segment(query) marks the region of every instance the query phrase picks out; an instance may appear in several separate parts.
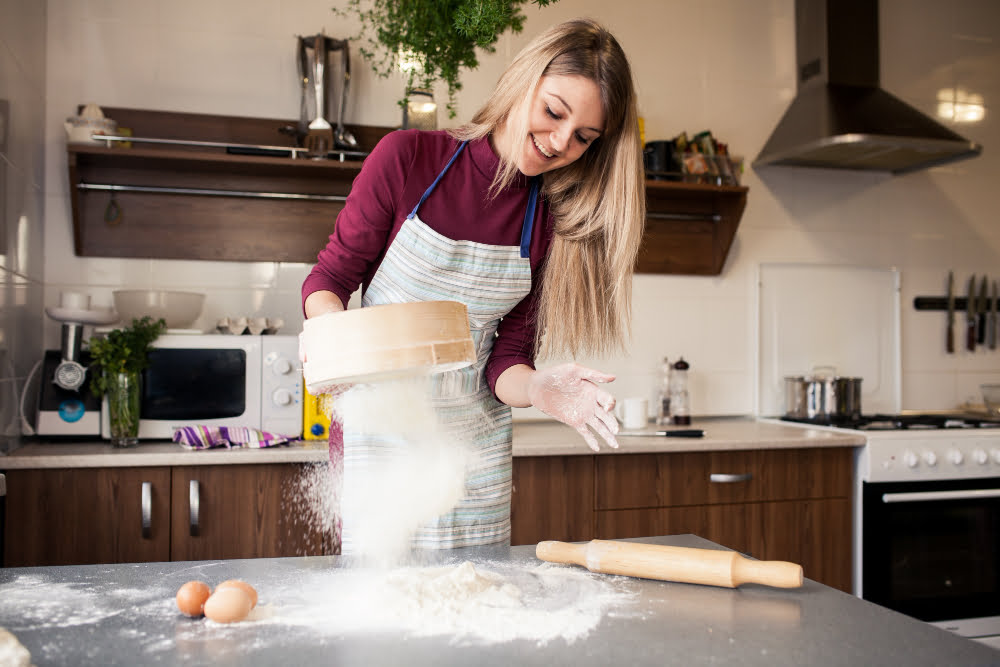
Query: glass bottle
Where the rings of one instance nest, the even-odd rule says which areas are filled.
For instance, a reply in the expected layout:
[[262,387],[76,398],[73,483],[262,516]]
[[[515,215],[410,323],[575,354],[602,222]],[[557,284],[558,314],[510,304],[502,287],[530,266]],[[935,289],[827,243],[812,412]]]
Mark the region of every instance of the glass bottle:
[[689,364],[680,358],[673,366],[670,384],[670,407],[671,423],[675,425],[689,425],[691,422],[688,387],[688,376]]
[[670,381],[672,371],[672,367],[667,357],[664,357],[657,370],[656,399],[656,424],[662,426],[670,424],[670,400],[671,396]]

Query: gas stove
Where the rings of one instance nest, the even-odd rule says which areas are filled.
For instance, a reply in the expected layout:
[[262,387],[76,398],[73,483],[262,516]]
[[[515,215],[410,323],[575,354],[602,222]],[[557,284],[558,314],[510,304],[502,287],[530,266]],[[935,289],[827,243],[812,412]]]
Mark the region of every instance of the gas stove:
[[858,482],[895,482],[970,479],[1000,477],[1000,419],[964,413],[904,413],[864,415],[859,417],[817,420],[782,418],[782,421],[806,424],[811,426],[864,433],[867,445],[858,452],[855,473]]

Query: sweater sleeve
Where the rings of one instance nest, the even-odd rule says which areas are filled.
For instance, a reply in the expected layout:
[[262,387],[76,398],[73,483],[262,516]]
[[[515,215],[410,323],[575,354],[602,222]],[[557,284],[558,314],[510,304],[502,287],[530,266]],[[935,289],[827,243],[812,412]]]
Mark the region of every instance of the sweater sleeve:
[[315,291],[328,290],[337,295],[346,306],[351,295],[373,272],[388,246],[395,219],[401,215],[397,208],[415,152],[416,133],[395,131],[386,135],[364,161],[361,171],[354,181],[343,208],[337,217],[333,232],[326,246],[319,252],[316,264],[303,282],[302,292],[303,310],[306,297]]
[[537,281],[534,281],[531,292],[508,313],[500,322],[496,339],[485,369],[485,377],[492,392],[496,395],[496,383],[499,376],[512,365],[523,364],[534,369],[535,323],[535,310],[537,302]]

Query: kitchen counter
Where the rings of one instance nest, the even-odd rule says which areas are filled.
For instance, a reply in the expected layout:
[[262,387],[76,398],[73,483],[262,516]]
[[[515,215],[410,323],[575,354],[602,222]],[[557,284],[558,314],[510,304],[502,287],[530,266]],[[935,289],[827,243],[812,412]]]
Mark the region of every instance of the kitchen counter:
[[[189,450],[167,441],[144,442],[132,449],[116,449],[102,441],[53,443],[34,440],[7,454],[0,456],[0,469],[110,467],[322,462],[328,459],[327,443],[323,441],[298,442],[291,445],[260,449],[237,448],[231,449]],[[622,432],[618,437],[619,449],[602,447],[600,454],[640,453],[863,446],[866,438],[859,435],[788,425],[750,418],[695,419],[690,428],[704,429],[706,435],[701,438],[670,438],[659,436],[637,436]],[[520,421],[514,423],[513,452],[514,457],[578,455],[594,454],[578,434],[570,427],[554,421]]]
[[[747,585],[735,589],[590,574],[574,566],[539,566],[532,546],[463,549],[429,555],[427,565],[452,566],[468,561],[480,572],[494,573],[526,593],[510,611],[475,617],[491,627],[458,629],[435,623],[418,630],[382,607],[364,610],[373,570],[353,567],[342,556],[0,569],[0,623],[31,651],[34,665],[129,664],[240,665],[364,664],[457,665],[660,665],[681,663],[687,665],[997,665],[1000,652],[806,579],[799,590]],[[249,619],[229,626],[183,616],[175,609],[174,594],[184,582],[197,578],[213,585],[230,578],[243,579],[256,587],[261,600]],[[536,627],[563,619],[578,626],[581,621],[568,613],[592,590],[614,591],[587,626],[574,635],[544,636],[499,631],[515,617]],[[641,540],[659,544],[706,548],[722,548],[690,534]],[[560,574],[558,588],[530,585]],[[383,620],[367,628],[357,620],[366,616]],[[425,618],[425,609],[416,608],[409,616]]]

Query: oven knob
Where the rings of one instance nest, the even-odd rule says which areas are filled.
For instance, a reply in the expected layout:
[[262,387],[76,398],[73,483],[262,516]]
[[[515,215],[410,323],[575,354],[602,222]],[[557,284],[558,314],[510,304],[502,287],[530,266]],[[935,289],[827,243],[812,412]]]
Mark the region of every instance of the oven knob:
[[283,357],[276,359],[273,365],[273,370],[276,375],[286,375],[292,372],[293,368],[292,364],[289,359]]
[[988,463],[989,459],[986,450],[976,448],[973,452],[973,458],[978,465],[984,465]]
[[992,458],[995,463],[1000,464],[1000,449],[995,448],[991,450],[991,454]]
[[917,466],[920,461],[914,452],[908,450],[903,453],[903,460],[904,464],[908,467],[913,468]]
[[272,399],[277,406],[287,406],[292,404],[293,400],[292,393],[286,389],[280,388],[275,391],[272,396]]
[[926,464],[931,467],[936,466],[937,461],[937,457],[935,452],[927,450],[923,452],[922,457]]
[[953,449],[948,452],[948,460],[953,464],[957,466],[962,464],[964,460],[964,457],[961,451],[957,449]]

